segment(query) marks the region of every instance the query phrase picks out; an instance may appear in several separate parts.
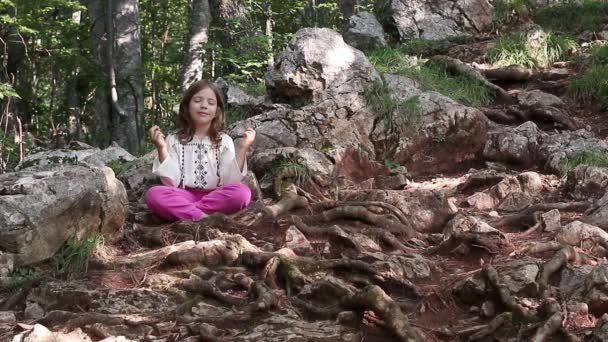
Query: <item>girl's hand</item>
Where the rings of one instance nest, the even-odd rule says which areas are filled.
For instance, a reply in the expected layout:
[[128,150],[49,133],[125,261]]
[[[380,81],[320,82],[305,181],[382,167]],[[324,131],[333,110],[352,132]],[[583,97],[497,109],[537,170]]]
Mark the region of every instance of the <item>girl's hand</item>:
[[160,127],[155,125],[149,129],[149,133],[151,138],[152,143],[158,148],[156,149],[162,149],[166,148],[167,145],[165,140],[165,136],[162,132],[160,128]]
[[247,128],[243,134],[242,137],[240,144],[241,144],[242,148],[247,149],[252,145],[255,140],[256,132],[253,128]]

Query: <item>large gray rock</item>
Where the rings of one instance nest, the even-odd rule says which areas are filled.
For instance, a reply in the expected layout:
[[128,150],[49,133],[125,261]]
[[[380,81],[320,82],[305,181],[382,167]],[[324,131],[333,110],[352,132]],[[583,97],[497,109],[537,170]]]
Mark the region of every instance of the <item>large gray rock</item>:
[[565,190],[573,199],[580,200],[586,200],[592,198],[598,199],[605,195],[608,188],[608,168],[595,167],[586,165],[579,165],[573,169],[568,173]]
[[18,165],[16,169],[21,170],[33,166],[41,166],[58,164],[63,165],[74,165],[82,163],[97,167],[102,167],[113,161],[118,161],[127,162],[135,160],[136,158],[114,142],[112,145],[103,150],[91,147],[83,144],[79,144],[77,149],[63,149],[47,151],[41,151],[36,153],[28,154]]
[[[255,141],[251,149],[251,155],[252,167],[258,172],[262,170],[268,171],[267,166],[282,155],[298,159],[304,157],[313,159],[306,162],[308,166],[322,174],[332,172],[333,167],[325,161],[326,156],[334,165],[339,166],[344,159],[351,154],[358,154],[362,159],[375,160],[375,149],[368,135],[373,125],[374,117],[362,111],[354,113],[332,101],[328,101],[319,104],[310,105],[297,109],[282,106],[278,106],[273,110],[238,122],[231,126],[229,132],[230,136],[241,136],[243,131],[248,127],[254,127],[257,133]],[[262,173],[257,176],[262,177]]]
[[275,65],[268,70],[265,76],[267,87],[273,100],[277,102],[288,103],[299,106],[306,104],[315,103],[330,99],[355,111],[363,105],[360,95],[368,86],[381,80],[379,75],[363,53],[345,43],[341,35],[336,32],[326,28],[305,28],[298,31],[293,37],[284,51],[277,56]]
[[484,148],[483,155],[488,159],[498,161],[517,163],[528,165],[534,163],[538,148],[540,136],[543,134],[533,122],[530,121],[516,127],[507,127],[499,129],[489,134],[489,138]]
[[[383,74],[384,79],[394,98],[400,101],[411,102],[414,118],[405,118],[401,113],[393,113],[390,119],[386,115],[378,118],[371,136],[372,140],[377,143],[385,139],[390,139],[390,133],[396,134],[398,140],[394,146],[395,160],[399,162],[407,160],[428,159],[427,146],[438,139],[448,142],[455,142],[466,141],[466,152],[476,153],[482,150],[487,138],[487,121],[482,112],[475,108],[463,105],[437,92],[420,90],[417,82],[404,76],[388,74]],[[388,120],[393,120],[389,124]]]
[[442,0],[434,1],[412,0],[380,0],[376,5],[379,18],[386,30],[402,41],[417,38],[433,40],[439,40],[468,33],[486,32],[491,28],[493,13],[493,8],[489,0]]
[[594,151],[601,153],[608,153],[608,144],[604,141],[593,136],[592,132],[582,129],[551,134],[541,131],[533,122],[529,121],[515,127],[500,127],[490,133],[483,152],[484,157],[490,160],[520,164],[531,166],[536,165],[552,173],[560,173],[563,163],[567,158],[571,159],[581,152]]
[[582,220],[586,223],[603,228],[603,229],[608,230],[608,192],[602,198],[598,200],[594,203],[593,207],[588,210]]
[[55,166],[32,167],[28,170],[0,175],[0,250],[6,253],[16,255],[15,266],[34,263],[50,258],[70,236],[82,237],[88,233],[103,234],[109,237],[120,230],[126,219],[127,211],[127,196],[123,184],[114,177],[114,172],[108,168],[93,168],[85,166]]
[[387,43],[384,36],[385,34],[383,28],[374,15],[368,12],[361,12],[350,17],[347,23],[347,27],[343,35],[346,42],[357,49],[366,50],[376,49],[386,47]]

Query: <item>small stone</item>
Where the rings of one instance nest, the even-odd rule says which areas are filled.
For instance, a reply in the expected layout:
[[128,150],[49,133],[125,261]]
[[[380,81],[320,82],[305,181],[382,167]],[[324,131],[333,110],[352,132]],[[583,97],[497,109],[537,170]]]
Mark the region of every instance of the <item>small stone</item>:
[[545,228],[545,231],[553,232],[559,230],[561,227],[561,217],[560,213],[558,209],[554,209],[542,214],[541,215],[541,221]]
[[485,193],[481,192],[477,192],[470,196],[466,199],[466,203],[471,207],[475,209],[482,210],[494,208],[495,204],[495,201],[493,197]]
[[386,190],[400,190],[410,183],[409,182],[408,178],[403,174],[388,175],[390,176],[380,175],[376,176],[375,179],[376,188]]
[[198,266],[191,271],[192,273],[193,274],[203,279],[208,279],[212,276],[213,276],[215,272],[210,269],[203,266]]
[[471,306],[469,309],[469,312],[474,314],[479,312],[480,308],[479,310],[479,307],[475,306]]
[[491,211],[487,214],[491,217],[498,217],[500,216],[497,211],[493,210],[494,211]]
[[299,231],[295,226],[290,226],[286,232],[285,243],[285,247],[292,249],[296,254],[301,255],[308,255],[313,254],[313,250],[312,246],[304,234]]
[[339,324],[347,326],[356,327],[359,323],[361,319],[360,315],[357,312],[353,311],[343,311],[338,314],[336,320]]
[[495,316],[496,312],[495,306],[494,302],[490,301],[487,301],[482,304],[481,309],[481,315],[486,318],[490,318]]
[[42,319],[45,315],[45,310],[37,303],[28,301],[26,304],[26,307],[24,311],[24,314],[26,318],[36,320]]

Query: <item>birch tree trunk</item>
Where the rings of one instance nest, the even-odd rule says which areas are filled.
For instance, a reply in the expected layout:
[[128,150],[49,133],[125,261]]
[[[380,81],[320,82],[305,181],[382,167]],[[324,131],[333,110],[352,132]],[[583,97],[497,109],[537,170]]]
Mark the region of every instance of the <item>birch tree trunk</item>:
[[109,145],[112,140],[132,153],[136,153],[143,142],[145,129],[143,119],[143,74],[138,5],[137,0],[88,0],[88,7],[91,24],[92,52],[101,70],[106,70],[106,86],[98,88],[96,92],[96,142],[103,146]]
[[189,19],[189,33],[185,48],[186,54],[181,80],[182,90],[186,90],[191,84],[201,79],[203,70],[204,62],[203,58],[204,54],[200,46],[208,41],[209,35],[208,36],[209,21],[211,16],[209,4],[209,0],[192,0],[191,5]]

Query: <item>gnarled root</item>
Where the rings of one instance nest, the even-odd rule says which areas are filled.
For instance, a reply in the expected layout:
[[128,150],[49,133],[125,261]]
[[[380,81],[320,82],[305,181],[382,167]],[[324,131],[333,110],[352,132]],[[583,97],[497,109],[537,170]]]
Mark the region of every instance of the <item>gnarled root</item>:
[[491,320],[485,327],[469,337],[468,341],[476,341],[484,338],[490,335],[507,322],[512,321],[512,312],[505,312],[498,315]]
[[326,222],[330,222],[334,220],[343,219],[353,219],[360,220],[384,229],[392,233],[404,234],[408,238],[420,238],[424,235],[415,230],[409,224],[405,225],[390,218],[390,216],[374,214],[364,207],[360,206],[343,206],[326,211],[319,215],[322,220]]
[[291,193],[285,193],[278,202],[270,206],[265,207],[263,210],[264,215],[263,218],[268,218],[275,219],[279,216],[288,212],[293,209],[306,207],[308,205],[308,201],[305,197],[301,196]]
[[499,297],[504,305],[520,318],[530,322],[538,320],[536,313],[529,310],[523,307],[517,303],[515,299],[511,294],[509,290],[500,282],[496,269],[491,266],[485,267],[485,276],[495,289],[499,295]]
[[555,299],[549,297],[547,304],[547,309],[549,316],[547,320],[544,324],[540,326],[536,332],[530,340],[530,342],[541,342],[546,341],[550,337],[556,332],[562,328],[562,323],[564,319],[564,315],[561,310],[560,306]]
[[345,298],[341,300],[341,307],[346,310],[372,310],[386,323],[386,327],[396,335],[400,341],[417,342],[422,340],[411,326],[407,317],[401,310],[398,304],[378,286],[371,285],[366,287],[359,292]]

